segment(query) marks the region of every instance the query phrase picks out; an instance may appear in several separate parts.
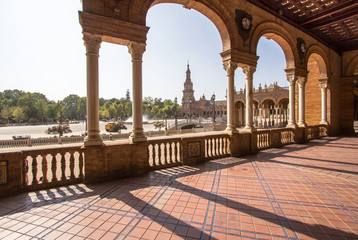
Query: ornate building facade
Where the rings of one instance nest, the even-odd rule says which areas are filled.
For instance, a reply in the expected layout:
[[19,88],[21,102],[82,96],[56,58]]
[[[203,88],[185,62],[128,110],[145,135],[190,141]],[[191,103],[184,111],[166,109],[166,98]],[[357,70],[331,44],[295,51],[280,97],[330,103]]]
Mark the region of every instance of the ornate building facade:
[[215,116],[220,117],[226,117],[226,112],[227,114],[226,108],[227,100],[215,100],[215,95],[214,93],[208,101],[205,96],[206,95],[202,95],[199,100],[195,100],[193,85],[193,83],[191,80],[191,73],[190,68],[188,63],[186,74],[186,79],[184,83],[184,87],[182,101],[182,105],[181,116],[185,118],[193,118],[210,117],[214,116],[215,111]]

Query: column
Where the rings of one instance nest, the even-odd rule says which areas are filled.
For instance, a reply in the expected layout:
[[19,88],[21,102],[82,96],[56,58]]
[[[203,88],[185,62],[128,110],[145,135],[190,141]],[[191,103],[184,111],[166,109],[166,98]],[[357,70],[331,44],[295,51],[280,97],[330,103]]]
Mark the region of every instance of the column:
[[132,143],[146,141],[146,137],[144,136],[143,127],[142,103],[142,57],[145,50],[145,44],[131,42],[128,46],[129,52],[132,58],[132,86],[133,96],[132,109],[133,129],[131,134],[130,139]]
[[265,128],[269,127],[267,125],[267,106],[265,103],[263,106],[263,127]]
[[319,79],[320,83],[321,93],[321,111],[322,119],[320,123],[321,124],[328,124],[327,117],[327,85],[328,79],[326,78],[324,79]]
[[295,122],[295,85],[296,79],[295,75],[291,74],[286,76],[289,83],[289,118],[287,127],[296,128],[297,126]]
[[237,113],[238,117],[237,122],[237,127],[239,127],[240,128],[242,124],[241,121],[241,117],[242,119],[241,114],[241,104],[239,101],[238,106]]
[[86,49],[87,87],[87,135],[84,140],[84,146],[98,146],[103,144],[102,138],[100,134],[99,125],[99,83],[98,64],[99,52],[100,46],[102,41],[100,36],[87,33],[83,33],[83,38]]
[[255,130],[254,124],[253,121],[253,74],[256,70],[256,68],[251,66],[245,66],[244,68],[243,66],[243,71],[246,76],[246,120],[245,129],[250,130],[250,131]]
[[263,118],[263,115],[262,117],[263,113],[262,104],[260,104],[259,107],[259,115],[258,124],[258,128],[261,128],[262,130],[263,126],[263,120],[262,122]]
[[298,77],[298,85],[299,103],[299,107],[298,105],[299,111],[299,117],[298,126],[302,127],[306,127],[307,125],[305,121],[305,83],[307,82],[307,78],[303,77]]
[[275,122],[274,123],[276,128],[280,127],[279,126],[278,114],[279,106],[277,105],[275,105]]
[[228,61],[223,64],[225,70],[227,74],[227,124],[226,131],[230,131],[231,132],[236,131],[236,129],[234,119],[234,107],[235,109],[234,102],[235,91],[234,84],[234,77],[235,71],[238,65],[230,61]]

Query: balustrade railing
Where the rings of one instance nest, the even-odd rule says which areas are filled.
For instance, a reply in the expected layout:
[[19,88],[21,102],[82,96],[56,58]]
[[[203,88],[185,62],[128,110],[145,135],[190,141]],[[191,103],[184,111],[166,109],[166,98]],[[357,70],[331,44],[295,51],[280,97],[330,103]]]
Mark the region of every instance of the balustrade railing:
[[205,158],[210,159],[212,159],[220,157],[224,157],[230,155],[231,151],[230,150],[230,140],[228,136],[226,135],[220,135],[216,136],[210,136],[205,138]]
[[257,145],[258,149],[263,149],[268,148],[271,144],[271,135],[270,131],[259,131],[261,132],[257,132]]
[[257,131],[257,146],[258,150],[265,149],[272,147],[276,147],[288,144],[294,143],[294,134],[292,129],[273,129],[271,130],[261,130]]
[[155,169],[174,166],[182,164],[182,155],[181,151],[182,145],[181,139],[166,139],[168,140],[162,139],[164,140],[152,140],[148,141],[148,157],[149,165],[150,167]]
[[34,190],[54,187],[78,183],[82,182],[84,177],[84,151],[79,147],[75,147],[71,148],[61,148],[24,151],[23,154],[25,156],[24,161],[24,182],[23,187],[27,190]]

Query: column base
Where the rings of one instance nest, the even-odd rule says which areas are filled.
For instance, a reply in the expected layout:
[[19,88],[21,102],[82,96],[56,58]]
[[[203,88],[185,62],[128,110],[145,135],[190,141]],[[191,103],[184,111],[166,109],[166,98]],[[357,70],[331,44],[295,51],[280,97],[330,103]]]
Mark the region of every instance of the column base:
[[248,133],[255,132],[258,130],[252,125],[253,126],[249,125],[247,125],[243,128],[242,132]]
[[234,132],[238,132],[235,126],[231,125],[227,125],[226,130],[225,128],[225,132],[234,133]]
[[129,138],[130,142],[133,143],[143,142],[147,141],[147,137],[144,135],[143,130],[143,129],[139,130],[133,130]]
[[307,127],[307,124],[304,122],[298,122],[298,127]]
[[92,146],[99,146],[103,145],[103,140],[101,136],[99,135],[93,135],[91,136],[86,136],[84,140],[84,145],[85,147]]
[[327,125],[328,125],[328,121],[324,120],[321,120],[320,124]]
[[287,126],[287,128],[297,128],[298,127],[296,123],[288,123]]

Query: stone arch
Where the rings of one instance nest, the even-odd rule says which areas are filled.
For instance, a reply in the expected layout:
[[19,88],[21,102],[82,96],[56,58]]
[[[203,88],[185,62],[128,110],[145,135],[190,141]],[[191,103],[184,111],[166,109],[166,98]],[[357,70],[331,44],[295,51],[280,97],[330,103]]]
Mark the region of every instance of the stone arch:
[[345,76],[351,76],[358,75],[358,56],[355,56],[350,62],[347,67],[345,71]]
[[280,25],[274,22],[263,22],[257,26],[253,31],[252,36],[250,40],[250,53],[255,54],[256,56],[257,46],[260,38],[264,36],[268,39],[274,40],[282,49],[284,53],[286,60],[286,68],[294,68],[299,61],[298,56],[296,53],[295,41],[292,37],[287,30]]
[[328,70],[327,68],[328,64],[328,59],[326,55],[322,49],[317,45],[313,45],[309,47],[306,53],[305,62],[305,66],[307,70],[308,66],[308,63],[311,57],[312,58],[317,62],[317,63],[320,74],[320,77],[321,79],[329,77],[328,76]]
[[[328,81],[327,60],[324,60],[325,56],[321,50],[316,46],[312,46],[307,52],[306,68],[308,72],[307,77],[307,81],[305,85],[305,108],[306,124],[311,125],[320,124],[322,117],[322,103],[321,94],[320,81]],[[330,101],[327,101],[327,113],[329,113],[330,107]],[[329,87],[327,89],[327,100],[330,100]]]
[[212,21],[212,22],[216,27],[222,39],[223,51],[233,48],[232,44],[240,42],[235,23],[235,20],[224,6],[223,4],[218,1],[210,5],[195,1],[181,0],[133,0],[130,5],[129,14],[131,22],[135,22],[142,25],[146,25],[146,18],[148,10],[153,6],[162,3],[170,3],[179,4],[189,9],[194,9],[202,14]]
[[276,105],[277,102],[275,98],[267,96],[264,96],[261,101],[261,104],[264,104],[266,102],[271,101]]

